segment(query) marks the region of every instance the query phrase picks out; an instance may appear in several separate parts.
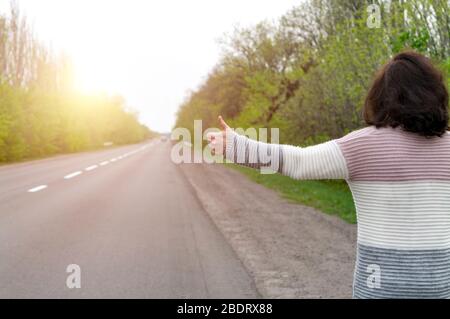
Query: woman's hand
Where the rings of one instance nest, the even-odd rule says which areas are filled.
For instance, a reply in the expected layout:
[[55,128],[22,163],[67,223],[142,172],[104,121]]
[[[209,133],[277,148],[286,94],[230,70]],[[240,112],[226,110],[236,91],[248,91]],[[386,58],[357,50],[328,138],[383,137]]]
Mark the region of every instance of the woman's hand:
[[226,145],[226,133],[230,128],[226,123],[220,115],[218,118],[221,130],[220,132],[210,133],[208,135],[208,140],[210,149],[211,148],[213,156],[214,155],[222,155],[225,153]]

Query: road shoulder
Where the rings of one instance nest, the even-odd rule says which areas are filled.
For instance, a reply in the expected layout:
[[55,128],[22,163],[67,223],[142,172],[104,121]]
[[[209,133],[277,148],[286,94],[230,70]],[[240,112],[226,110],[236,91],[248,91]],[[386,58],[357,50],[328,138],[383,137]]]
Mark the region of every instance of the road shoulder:
[[273,298],[350,298],[355,256],[356,226],[348,224],[336,217],[327,215],[312,208],[292,203],[282,198],[275,192],[253,182],[240,173],[222,165],[192,164],[184,164],[180,167],[194,189],[203,206],[217,226],[227,239],[254,279],[257,288],[262,297]]

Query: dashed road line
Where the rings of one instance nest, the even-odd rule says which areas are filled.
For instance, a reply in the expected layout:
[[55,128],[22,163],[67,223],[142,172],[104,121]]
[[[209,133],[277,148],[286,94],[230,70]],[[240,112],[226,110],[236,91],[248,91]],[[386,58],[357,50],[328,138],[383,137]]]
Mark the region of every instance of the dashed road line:
[[[135,154],[146,149],[147,148],[153,144],[149,144],[137,149],[131,151],[119,156],[116,158],[112,158],[111,160],[102,162],[97,165],[92,165],[88,167],[85,168],[85,171],[91,171],[96,169],[100,166],[105,166],[111,163],[111,162],[115,162]],[[40,185],[35,187],[28,190],[29,193],[33,193],[41,191],[49,187],[46,185]],[[64,176],[64,179],[71,179],[82,174],[84,172],[80,171],[77,171]]]
[[97,166],[99,165],[94,165],[90,166],[84,169],[87,171],[91,171],[99,167]]
[[64,175],[64,179],[69,179],[73,178],[82,174],[82,172],[81,171],[77,171],[77,172],[72,173],[65,176]]
[[28,192],[33,193],[38,192],[47,188],[47,185],[42,185],[35,187],[28,190]]

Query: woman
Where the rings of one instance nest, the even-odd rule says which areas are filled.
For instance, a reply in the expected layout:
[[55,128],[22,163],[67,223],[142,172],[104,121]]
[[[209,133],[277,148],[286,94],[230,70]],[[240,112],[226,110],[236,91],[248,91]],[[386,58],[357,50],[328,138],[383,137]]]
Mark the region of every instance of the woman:
[[[285,145],[266,144],[251,140],[232,131],[220,117],[223,132],[211,135],[210,146],[217,152],[223,151],[227,159],[236,161],[241,158],[241,164],[253,167],[269,166],[281,173],[296,179],[346,179],[351,189],[357,210],[358,228],[357,257],[354,276],[353,293],[354,298],[450,298],[450,136],[448,132],[448,94],[442,75],[426,57],[414,52],[405,52],[397,55],[382,68],[376,77],[366,98],[363,114],[367,127],[351,133],[342,138],[311,147],[303,148]],[[265,165],[260,161],[267,152],[280,155]],[[217,145],[224,145],[223,150]]]

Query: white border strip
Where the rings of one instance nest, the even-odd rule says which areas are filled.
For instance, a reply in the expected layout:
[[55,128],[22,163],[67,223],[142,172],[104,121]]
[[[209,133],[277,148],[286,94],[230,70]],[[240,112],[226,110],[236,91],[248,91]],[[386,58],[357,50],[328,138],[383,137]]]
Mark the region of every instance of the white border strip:
[[35,187],[28,190],[28,192],[33,193],[38,192],[47,188],[49,186],[45,185],[41,185],[36,187]]
[[70,179],[82,174],[82,172],[81,171],[77,171],[77,172],[72,173],[65,176],[64,175],[64,179]]

